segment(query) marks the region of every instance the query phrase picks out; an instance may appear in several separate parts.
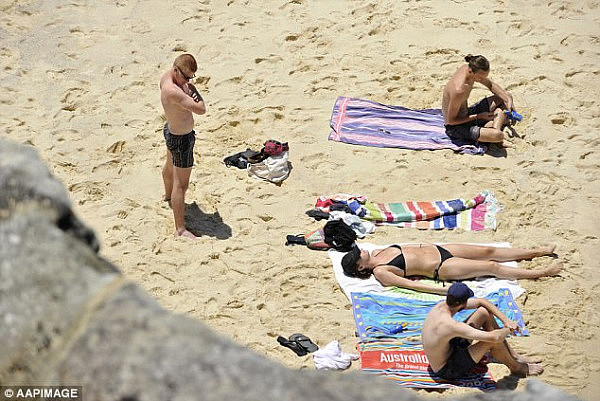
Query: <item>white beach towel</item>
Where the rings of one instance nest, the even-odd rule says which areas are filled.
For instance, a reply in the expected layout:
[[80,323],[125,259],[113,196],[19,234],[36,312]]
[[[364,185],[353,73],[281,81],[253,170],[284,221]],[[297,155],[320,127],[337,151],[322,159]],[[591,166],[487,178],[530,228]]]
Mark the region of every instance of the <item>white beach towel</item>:
[[[395,292],[389,287],[385,287],[372,275],[367,279],[354,278],[346,276],[341,265],[341,261],[345,253],[330,249],[328,253],[333,265],[334,273],[337,281],[346,296],[350,301],[352,292],[368,292],[381,293],[387,296],[403,296],[402,293]],[[522,295],[526,290],[519,285],[517,280],[511,280],[492,278],[488,277],[462,281],[472,289],[476,297],[482,297],[501,288],[508,288],[515,299]],[[376,249],[382,249],[392,245],[377,245],[369,243],[360,243],[359,248],[367,250],[370,252]],[[505,243],[473,244],[474,245],[481,245],[501,247],[510,247],[510,243],[504,242]],[[506,262],[502,264],[513,268],[518,266],[517,262]]]

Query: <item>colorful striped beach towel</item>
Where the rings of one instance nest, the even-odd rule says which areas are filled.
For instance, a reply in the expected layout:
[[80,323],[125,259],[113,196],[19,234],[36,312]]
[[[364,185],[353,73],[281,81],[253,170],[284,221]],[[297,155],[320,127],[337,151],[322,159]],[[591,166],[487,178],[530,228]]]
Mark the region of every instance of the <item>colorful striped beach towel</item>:
[[378,203],[367,201],[364,205],[368,212],[361,219],[372,221],[378,224],[389,224],[401,227],[407,227],[423,229],[451,229],[460,228],[470,231],[477,231],[496,228],[496,214],[501,210],[501,206],[490,191],[483,191],[471,199],[455,199],[444,201],[415,201],[388,203]]
[[[362,342],[382,338],[392,338],[410,340],[420,342],[421,330],[427,314],[439,301],[387,296],[370,293],[351,293],[353,312],[359,338]],[[516,322],[521,329],[520,335],[529,336],[522,314],[511,293],[508,289],[502,289],[489,294],[485,297],[510,319]],[[465,321],[474,310],[464,310],[454,315],[454,319],[458,321]],[[496,319],[499,326],[503,327],[503,323]]]
[[330,122],[331,132],[328,140],[367,146],[401,148],[417,150],[429,150],[450,149],[457,152],[471,154],[483,154],[487,150],[486,146],[478,142],[451,139],[445,134],[444,122],[441,110],[437,109],[414,110],[399,106],[389,106],[372,101],[355,98],[338,97],[334,105]]
[[485,364],[478,364],[469,375],[459,380],[447,381],[435,375],[430,369],[428,361],[421,344],[412,344],[397,342],[381,341],[365,342],[358,343],[357,348],[359,352],[362,372],[381,375],[403,387],[412,388],[433,388],[438,389],[456,387],[478,388],[484,391],[490,391],[497,388],[496,384]]

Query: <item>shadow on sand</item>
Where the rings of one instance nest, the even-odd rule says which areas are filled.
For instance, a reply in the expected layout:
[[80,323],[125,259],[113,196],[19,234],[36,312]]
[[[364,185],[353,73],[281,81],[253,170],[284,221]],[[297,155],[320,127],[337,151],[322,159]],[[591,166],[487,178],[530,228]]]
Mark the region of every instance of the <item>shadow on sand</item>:
[[[507,150],[494,144],[490,144],[485,154],[495,157],[502,157],[507,158]],[[523,139],[523,136],[519,135],[517,131],[515,130],[513,126],[505,126],[509,130],[508,137],[513,138]]]
[[512,375],[508,375],[497,381],[497,388],[499,389],[510,390],[514,390],[516,389],[520,379],[517,377]]
[[203,212],[199,207],[195,201],[189,204],[186,204],[185,215],[185,227],[196,236],[207,236],[214,237],[218,239],[229,239],[232,235],[231,227],[224,223],[218,211],[211,214]]

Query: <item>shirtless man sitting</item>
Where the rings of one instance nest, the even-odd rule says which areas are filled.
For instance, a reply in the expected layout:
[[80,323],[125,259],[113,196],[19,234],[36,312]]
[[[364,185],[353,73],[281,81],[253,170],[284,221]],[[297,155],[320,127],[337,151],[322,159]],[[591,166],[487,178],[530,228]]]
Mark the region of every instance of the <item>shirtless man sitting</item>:
[[[469,55],[464,58],[467,63],[458,69],[443,89],[442,110],[447,135],[453,139],[465,139],[475,141],[494,143],[507,148],[503,143],[504,137],[502,130],[507,120],[504,110],[514,110],[513,99],[511,94],[488,78],[489,70],[489,62],[485,57],[480,55],[475,56]],[[479,82],[488,88],[494,95],[483,99],[468,108],[467,102],[475,82]]]
[[[451,380],[465,377],[474,365],[476,365],[488,351],[495,360],[507,366],[513,375],[520,377],[542,374],[543,370],[540,359],[528,359],[521,356],[511,349],[505,339],[507,335],[519,331],[518,325],[510,320],[491,303],[485,299],[477,298],[470,298],[475,294],[464,283],[456,282],[449,287],[446,301],[436,304],[428,314],[422,329],[422,339],[425,353],[432,369],[437,376],[447,380]],[[477,309],[465,322],[458,322],[451,316],[464,309]],[[505,328],[500,329],[493,316],[501,320]]]

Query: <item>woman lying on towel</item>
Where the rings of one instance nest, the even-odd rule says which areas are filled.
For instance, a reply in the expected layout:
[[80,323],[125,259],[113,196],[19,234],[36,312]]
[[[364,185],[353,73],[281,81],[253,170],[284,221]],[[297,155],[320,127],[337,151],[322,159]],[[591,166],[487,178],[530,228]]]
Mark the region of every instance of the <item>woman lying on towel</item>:
[[447,244],[443,246],[427,244],[412,244],[402,246],[396,245],[372,251],[362,250],[356,245],[341,259],[345,276],[367,279],[373,274],[383,286],[396,286],[414,290],[445,295],[448,288],[440,288],[411,280],[407,277],[419,276],[431,278],[437,281],[459,280],[488,276],[506,279],[537,278],[559,274],[563,264],[556,262],[544,268],[530,270],[505,266],[498,262],[517,261],[537,257],[554,255],[555,246],[532,249],[510,248],[460,244]]

